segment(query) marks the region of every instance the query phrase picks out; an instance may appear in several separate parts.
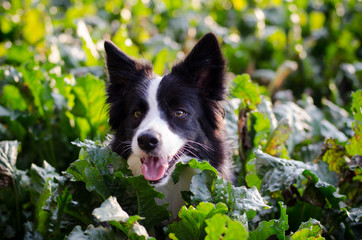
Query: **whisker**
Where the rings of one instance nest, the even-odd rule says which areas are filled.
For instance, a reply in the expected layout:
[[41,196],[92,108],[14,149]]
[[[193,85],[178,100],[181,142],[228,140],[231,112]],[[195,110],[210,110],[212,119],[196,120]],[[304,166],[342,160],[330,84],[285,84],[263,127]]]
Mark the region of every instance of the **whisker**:
[[200,143],[195,141],[189,140],[187,142],[198,145],[206,150],[214,151],[215,150],[211,147],[205,144]]

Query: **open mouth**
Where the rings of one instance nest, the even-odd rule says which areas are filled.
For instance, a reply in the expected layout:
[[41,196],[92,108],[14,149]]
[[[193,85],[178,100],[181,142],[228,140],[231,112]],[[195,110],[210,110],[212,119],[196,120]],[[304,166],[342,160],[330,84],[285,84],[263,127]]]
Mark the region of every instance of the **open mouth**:
[[175,164],[179,158],[177,153],[169,162],[169,157],[164,157],[148,156],[141,158],[142,166],[142,173],[145,179],[149,181],[151,184],[155,184],[159,183],[164,179],[170,174],[170,170]]

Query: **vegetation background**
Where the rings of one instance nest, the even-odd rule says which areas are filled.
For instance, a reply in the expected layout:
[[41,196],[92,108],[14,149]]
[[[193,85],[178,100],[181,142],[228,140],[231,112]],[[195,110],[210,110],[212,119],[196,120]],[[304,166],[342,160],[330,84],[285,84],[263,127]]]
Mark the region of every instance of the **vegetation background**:
[[[308,239],[361,239],[362,101],[362,2],[355,0],[284,1],[280,0],[190,0],[115,0],[101,1],[79,0],[3,0],[0,4],[0,234],[3,239],[87,239],[125,238],[136,239],[147,239],[149,230],[153,228],[158,240],[168,236],[172,239]],[[113,154],[97,140],[104,141],[109,131],[105,101],[106,78],[103,60],[103,40],[110,39],[130,56],[152,62],[156,73],[162,75],[176,62],[183,58],[202,35],[211,31],[217,35],[228,64],[228,77],[231,83],[230,101],[226,105],[226,122],[234,150],[235,172],[239,179],[235,187],[226,183],[206,164],[191,162],[190,167],[200,168],[202,173],[195,176],[188,192],[183,193],[187,206],[180,211],[179,219],[163,228],[156,226],[170,215],[164,206],[157,206],[153,199],[163,197],[140,178],[131,176],[123,160]],[[178,173],[184,166],[178,166]]]

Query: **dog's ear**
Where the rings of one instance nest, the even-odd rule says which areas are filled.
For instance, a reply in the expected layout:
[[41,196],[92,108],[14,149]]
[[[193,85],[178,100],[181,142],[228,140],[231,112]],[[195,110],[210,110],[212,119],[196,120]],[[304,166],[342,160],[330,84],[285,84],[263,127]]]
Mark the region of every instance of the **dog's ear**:
[[127,55],[114,44],[110,41],[105,41],[104,46],[106,54],[106,63],[109,79],[111,84],[118,84],[122,85],[126,84],[130,81],[136,81],[143,78],[148,76],[148,75],[152,74],[152,67],[146,63],[142,63],[133,59]]
[[184,61],[173,67],[172,72],[180,76],[180,74],[184,74],[188,75],[185,79],[198,88],[201,93],[206,97],[216,100],[221,100],[224,98],[225,86],[225,62],[216,36],[212,33],[208,33],[201,38],[186,57]]

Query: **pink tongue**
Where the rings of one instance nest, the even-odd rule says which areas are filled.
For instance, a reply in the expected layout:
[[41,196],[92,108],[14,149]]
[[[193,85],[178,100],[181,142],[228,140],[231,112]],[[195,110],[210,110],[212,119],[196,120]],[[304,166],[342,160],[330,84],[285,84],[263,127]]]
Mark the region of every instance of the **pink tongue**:
[[145,179],[151,181],[156,181],[162,178],[164,175],[168,167],[168,159],[166,158],[161,158],[149,156],[142,159],[143,164],[142,165],[142,175],[143,173]]

